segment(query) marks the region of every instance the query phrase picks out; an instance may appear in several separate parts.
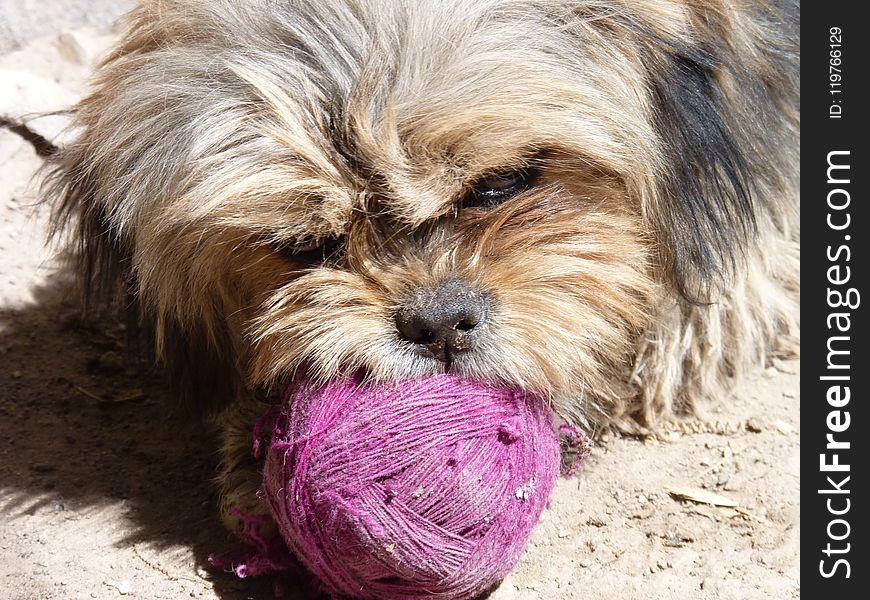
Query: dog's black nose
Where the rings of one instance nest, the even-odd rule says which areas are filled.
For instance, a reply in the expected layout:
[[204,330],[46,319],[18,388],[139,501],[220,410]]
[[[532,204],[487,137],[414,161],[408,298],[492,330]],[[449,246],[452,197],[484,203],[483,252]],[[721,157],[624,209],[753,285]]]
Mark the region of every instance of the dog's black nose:
[[473,349],[481,324],[486,320],[488,308],[487,297],[463,280],[456,278],[448,278],[431,288],[422,288],[415,291],[397,312],[395,317],[397,329],[403,339],[425,347],[437,359],[446,362],[450,360],[452,355]]

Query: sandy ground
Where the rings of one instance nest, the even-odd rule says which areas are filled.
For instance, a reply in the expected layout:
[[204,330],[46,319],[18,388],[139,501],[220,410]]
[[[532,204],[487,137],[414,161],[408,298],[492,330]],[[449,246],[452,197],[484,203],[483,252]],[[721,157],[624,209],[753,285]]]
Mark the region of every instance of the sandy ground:
[[[216,520],[210,481],[214,466],[214,440],[204,426],[166,410],[173,403],[159,377],[124,364],[123,329],[110,314],[84,319],[66,270],[51,248],[44,248],[45,215],[33,207],[36,197],[31,178],[42,162],[27,143],[0,129],[0,597],[18,600],[142,598],[146,600],[192,598],[229,600],[272,597],[269,581],[239,580],[207,565],[208,553],[226,551],[232,544]],[[710,413],[709,433],[674,433],[659,441],[613,438],[600,443],[578,477],[560,482],[521,562],[491,599],[782,599],[799,597],[799,362],[778,363],[744,384]],[[38,38],[0,57],[0,113],[17,116],[69,106],[80,94],[92,63],[113,36],[104,29],[70,29]],[[713,492],[738,504],[735,509],[682,500],[667,491],[674,485]],[[63,116],[34,120],[32,127],[57,140]]]

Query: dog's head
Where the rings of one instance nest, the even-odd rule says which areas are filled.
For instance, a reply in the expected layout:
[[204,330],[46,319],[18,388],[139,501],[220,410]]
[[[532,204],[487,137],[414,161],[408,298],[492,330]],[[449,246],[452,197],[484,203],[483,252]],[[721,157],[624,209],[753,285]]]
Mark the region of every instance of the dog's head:
[[99,285],[120,271],[155,324],[159,348],[180,347],[179,362],[197,348],[222,370],[238,373],[245,386],[262,387],[284,381],[303,367],[310,376],[329,379],[360,370],[373,378],[406,378],[444,371],[539,392],[576,417],[591,406],[617,407],[636,344],[662,297],[699,299],[726,275],[753,228],[744,131],[735,121],[743,107],[770,91],[725,68],[745,42],[724,5],[703,8],[678,1],[592,1],[314,2],[153,0],[134,13],[121,44],[100,69],[93,93],[77,107],[78,140],[59,154],[48,190],[61,200],[60,218],[78,216],[88,280]]

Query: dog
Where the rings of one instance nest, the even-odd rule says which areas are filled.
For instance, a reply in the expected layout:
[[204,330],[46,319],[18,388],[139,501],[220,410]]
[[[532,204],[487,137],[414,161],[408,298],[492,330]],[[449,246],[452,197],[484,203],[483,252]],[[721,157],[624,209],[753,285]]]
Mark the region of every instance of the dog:
[[276,0],[147,0],[130,14],[120,43],[99,67],[91,92],[74,110],[75,140],[52,155],[44,185],[58,230],[74,231],[83,281],[90,296],[122,295],[147,330],[180,395],[222,426],[221,512],[228,527],[239,527],[231,508],[263,513],[258,466],[249,455],[252,422],[299,373],[324,382],[362,371],[370,380],[400,380],[444,372],[539,394],[568,420],[595,431],[650,432],[669,419],[692,414],[774,356],[797,352],[799,291],[799,19],[797,2],[699,0],[341,0],[280,2]]

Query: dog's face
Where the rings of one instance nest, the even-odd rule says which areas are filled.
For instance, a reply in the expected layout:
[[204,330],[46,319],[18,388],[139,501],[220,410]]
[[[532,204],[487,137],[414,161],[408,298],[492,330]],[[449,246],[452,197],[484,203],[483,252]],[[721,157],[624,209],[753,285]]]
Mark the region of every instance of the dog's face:
[[156,319],[158,343],[168,346],[167,331],[196,340],[226,364],[237,367],[250,388],[279,384],[304,369],[307,375],[329,380],[359,369],[375,378],[407,378],[443,371],[538,392],[577,418],[620,399],[635,346],[662,296],[696,289],[728,270],[727,263],[752,227],[740,155],[721,107],[736,80],[713,69],[714,54],[741,40],[721,40],[728,15],[712,4],[701,14],[681,1],[601,2],[376,2],[154,2],[137,12],[122,45],[103,67],[95,93],[79,106],[80,142],[61,155],[62,172],[54,181],[70,212],[80,212],[92,270],[116,261],[126,272],[147,312]]

